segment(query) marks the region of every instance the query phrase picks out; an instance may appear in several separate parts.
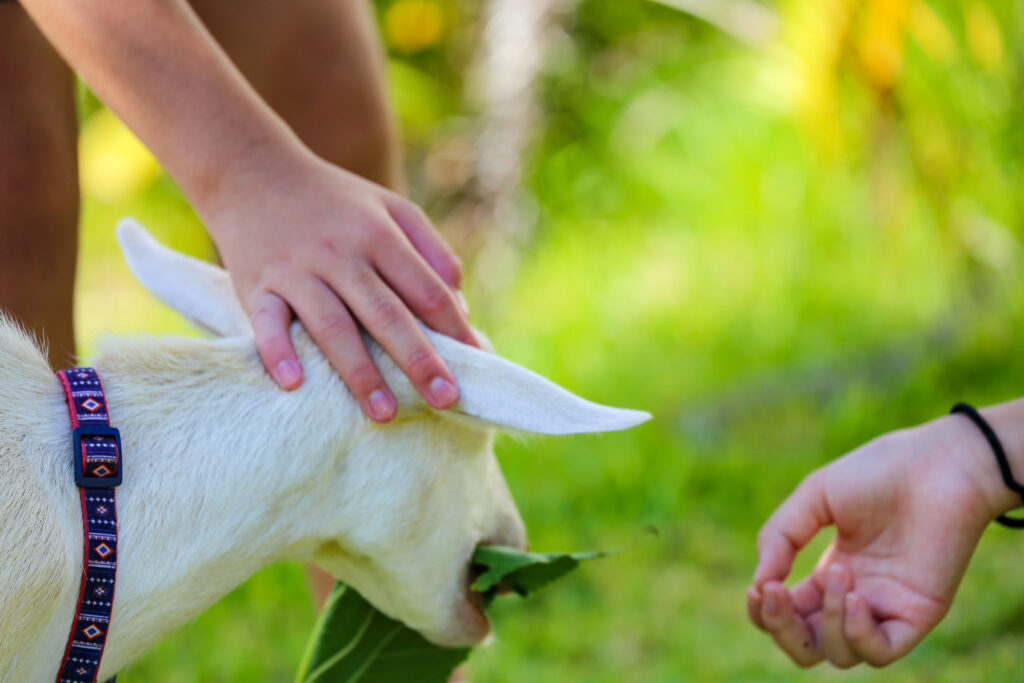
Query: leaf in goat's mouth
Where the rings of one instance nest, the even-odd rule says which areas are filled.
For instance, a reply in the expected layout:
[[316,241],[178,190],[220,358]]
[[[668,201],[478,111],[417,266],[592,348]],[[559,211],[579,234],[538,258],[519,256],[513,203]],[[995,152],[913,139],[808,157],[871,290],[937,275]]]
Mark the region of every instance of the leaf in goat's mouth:
[[563,576],[577,567],[581,561],[602,557],[609,554],[605,551],[598,551],[571,553],[552,553],[542,554],[525,552],[509,546],[479,546],[473,556],[473,564],[482,568],[470,589],[484,594],[486,598],[492,597],[503,588],[513,591],[524,596]]
[[[318,619],[296,678],[297,683],[402,683],[409,680],[418,683],[444,683],[456,666],[469,656],[469,648],[444,648],[429,642],[418,633],[379,612],[354,590],[339,583],[332,593]],[[486,603],[504,587],[524,596],[537,590],[575,569],[581,561],[606,556],[604,551],[548,554],[530,553],[504,546],[479,546],[470,560],[478,575],[470,588],[484,595]]]

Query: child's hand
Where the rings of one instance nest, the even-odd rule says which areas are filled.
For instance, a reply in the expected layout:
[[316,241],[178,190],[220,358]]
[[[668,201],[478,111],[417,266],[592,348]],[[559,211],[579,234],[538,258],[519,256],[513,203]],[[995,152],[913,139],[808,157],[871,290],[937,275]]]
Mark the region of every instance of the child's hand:
[[459,290],[461,275],[460,262],[418,207],[391,191],[308,155],[282,168],[278,159],[272,172],[257,167],[249,177],[226,179],[217,206],[202,211],[240,298],[252,320],[257,347],[270,375],[285,389],[295,388],[302,382],[302,371],[288,332],[294,311],[370,417],[382,423],[393,418],[397,404],[362,342],[357,321],[382,345],[429,403],[438,409],[450,407],[459,398],[454,379],[417,324],[416,316],[431,328],[468,344],[477,345]]
[[[759,561],[752,587],[747,590],[748,612],[756,625],[771,634],[777,645],[801,666],[811,666],[824,659],[843,669],[864,661],[875,666],[885,665],[907,654],[946,614],[981,534],[988,522],[1015,505],[1011,495],[1008,499],[989,448],[975,426],[962,416],[949,416],[919,427],[883,436],[808,476],[763,526],[758,539]],[[811,574],[790,590],[781,583],[789,575],[795,555],[823,526],[836,525],[836,536]]]

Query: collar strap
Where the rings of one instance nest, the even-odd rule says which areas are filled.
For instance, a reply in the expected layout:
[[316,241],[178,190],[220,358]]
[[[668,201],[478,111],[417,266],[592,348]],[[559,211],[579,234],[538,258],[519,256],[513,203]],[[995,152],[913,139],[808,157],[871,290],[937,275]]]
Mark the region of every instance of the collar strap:
[[114,489],[122,480],[122,453],[119,432],[109,424],[106,400],[98,374],[91,368],[73,368],[56,373],[63,387],[71,421],[73,446],[73,470],[81,501],[84,543],[82,576],[75,615],[56,683],[95,683],[106,641],[113,603],[117,562],[117,521]]

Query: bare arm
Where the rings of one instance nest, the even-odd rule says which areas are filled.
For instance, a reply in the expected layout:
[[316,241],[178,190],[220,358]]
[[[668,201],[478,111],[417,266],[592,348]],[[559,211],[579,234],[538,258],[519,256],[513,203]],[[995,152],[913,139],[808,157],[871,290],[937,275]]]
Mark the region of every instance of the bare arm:
[[155,153],[194,204],[221,251],[242,303],[251,317],[259,350],[269,371],[283,387],[292,388],[301,383],[301,371],[286,328],[294,310],[373,419],[385,421],[395,414],[394,400],[364,348],[355,323],[360,322],[383,345],[430,403],[439,409],[453,405],[458,395],[451,375],[415,323],[414,314],[435,329],[468,343],[476,341],[456,297],[460,274],[457,260],[419,209],[396,194],[324,162],[307,149],[239,73],[184,0],[137,0],[131,3],[55,0],[23,0],[22,4],[62,55]]
[[22,4],[58,50],[100,96],[143,139],[201,211],[211,210],[223,180],[239,170],[250,170],[260,154],[274,156],[276,163],[289,158],[297,163],[308,152],[278,116],[257,95],[213,39],[184,0],[130,2],[25,0]]

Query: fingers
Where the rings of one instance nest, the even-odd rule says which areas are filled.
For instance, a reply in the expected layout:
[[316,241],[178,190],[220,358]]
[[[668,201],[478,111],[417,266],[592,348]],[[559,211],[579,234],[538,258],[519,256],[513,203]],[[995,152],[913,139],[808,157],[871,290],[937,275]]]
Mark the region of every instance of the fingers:
[[791,590],[791,594],[795,608],[799,614],[806,615],[821,611],[823,603],[823,593],[813,574],[806,577],[795,585]]
[[805,667],[811,666],[821,661],[822,655],[817,646],[814,632],[809,622],[796,611],[790,593],[780,582],[773,582],[766,583],[762,589],[761,609],[758,617],[763,629],[769,633],[779,647],[791,657],[796,664]]
[[861,659],[848,641],[845,634],[845,612],[846,596],[852,585],[852,578],[849,571],[841,564],[833,564],[828,567],[826,574],[826,588],[823,601],[823,616],[821,626],[821,650],[825,657],[837,668],[849,668],[859,663]]
[[754,585],[761,588],[769,581],[782,581],[788,576],[797,552],[811,540],[821,528],[831,523],[831,517],[825,499],[823,479],[823,470],[810,474],[767,521],[758,536],[759,563],[754,576]]
[[301,384],[303,376],[302,369],[290,337],[289,328],[292,316],[291,310],[281,298],[270,292],[262,291],[254,297],[250,304],[251,317],[256,345],[264,365],[278,385],[287,390],[295,389]]
[[895,619],[877,623],[866,600],[859,594],[852,592],[846,595],[844,599],[845,620],[844,625],[844,634],[852,652],[870,665],[878,667],[889,664],[910,652],[923,636],[917,629],[907,622]]
[[767,582],[760,591],[752,585],[747,591],[747,610],[753,623],[770,634],[778,646],[800,666],[811,666],[825,659],[838,668],[849,668],[863,661],[875,667],[885,666],[909,653],[923,637],[921,631],[906,621],[894,619],[878,623],[864,597],[853,591],[853,578],[849,568],[840,564],[831,564],[826,572],[826,588],[822,596],[820,609],[807,612],[801,610],[790,592],[779,582]]
[[376,265],[381,276],[409,306],[413,313],[431,328],[464,343],[477,346],[479,343],[462,309],[462,305],[456,295],[410,246],[399,244],[379,251],[376,257]]
[[458,390],[453,377],[441,358],[429,343],[412,314],[395,292],[372,270],[366,268],[356,272],[348,273],[336,282],[330,283],[335,291],[344,293],[345,300],[352,312],[375,339],[383,347],[429,404],[438,409],[448,408],[458,400]]
[[413,246],[437,274],[453,291],[461,290],[462,272],[461,262],[420,208],[398,196],[387,203],[388,213],[405,234]]
[[396,400],[388,388],[364,345],[360,331],[347,308],[324,282],[315,278],[306,278],[289,284],[286,294],[303,324],[369,417],[378,422],[386,422],[394,416],[397,409]]
[[763,601],[763,593],[753,586],[749,586],[746,592],[748,616],[753,624],[763,631],[765,629],[761,616]]

